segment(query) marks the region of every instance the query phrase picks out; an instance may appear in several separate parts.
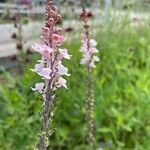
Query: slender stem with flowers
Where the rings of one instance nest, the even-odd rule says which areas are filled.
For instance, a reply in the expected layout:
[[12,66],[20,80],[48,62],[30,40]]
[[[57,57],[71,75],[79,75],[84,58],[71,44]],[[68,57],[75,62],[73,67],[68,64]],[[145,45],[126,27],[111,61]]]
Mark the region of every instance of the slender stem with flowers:
[[83,24],[84,31],[82,35],[83,40],[82,41],[82,46],[80,50],[83,54],[83,58],[81,60],[81,64],[85,65],[87,69],[87,92],[86,109],[86,116],[87,132],[87,140],[89,147],[90,150],[93,150],[94,136],[94,120],[93,116],[94,110],[94,105],[93,88],[92,76],[93,68],[97,67],[94,65],[96,64],[94,63],[99,61],[99,58],[94,54],[98,53],[98,51],[96,47],[97,44],[95,40],[94,39],[90,39],[89,34],[89,26],[87,22],[89,17],[88,14],[88,13],[85,9],[83,4],[83,11],[81,15],[81,19],[83,20],[84,26]]
[[40,53],[42,57],[42,59],[38,61],[38,64],[36,64],[34,69],[31,69],[35,72],[45,81],[43,82],[35,84],[35,88],[31,88],[35,91],[37,91],[42,95],[43,99],[43,111],[41,115],[41,132],[38,144],[37,146],[38,150],[46,150],[49,145],[49,139],[52,133],[50,126],[52,121],[53,116],[54,114],[55,104],[57,100],[55,94],[57,89],[61,87],[63,87],[67,88],[66,84],[66,80],[63,77],[64,75],[69,76],[68,71],[68,69],[62,65],[62,60],[65,59],[70,59],[70,55],[68,53],[67,49],[63,49],[59,48],[65,41],[65,37],[61,34],[62,29],[61,28],[57,28],[56,29],[55,24],[61,20],[61,16],[58,13],[58,11],[54,4],[53,0],[47,0],[46,3],[45,20],[45,24],[43,28],[43,32],[41,38],[41,42],[34,45],[33,48],[36,52]]

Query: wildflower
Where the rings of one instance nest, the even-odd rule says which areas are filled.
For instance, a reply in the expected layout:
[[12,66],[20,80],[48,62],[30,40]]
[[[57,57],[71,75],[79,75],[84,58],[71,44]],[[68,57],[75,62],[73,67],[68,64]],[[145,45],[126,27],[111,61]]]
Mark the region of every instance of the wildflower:
[[36,87],[31,89],[34,91],[37,91],[35,90],[40,91],[38,92],[42,94],[43,93],[44,83],[40,82],[42,83],[38,83],[34,86]]
[[45,25],[44,25],[40,43],[36,43],[32,48],[41,55],[41,60],[39,60],[35,67],[35,68],[31,70],[35,72],[43,79],[43,82],[35,84],[35,88],[32,88],[33,91],[38,91],[42,96],[44,101],[43,106],[43,110],[41,124],[41,133],[39,142],[37,146],[39,150],[46,150],[50,142],[46,140],[49,139],[50,135],[49,129],[49,125],[51,122],[53,115],[53,108],[55,108],[55,99],[56,101],[55,92],[56,90],[61,87],[65,87],[67,90],[67,81],[62,77],[64,76],[68,76],[71,74],[68,74],[68,69],[62,64],[62,60],[65,59],[69,59],[72,57],[68,53],[67,49],[60,49],[59,46],[63,44],[65,42],[66,38],[62,35],[61,34],[62,29],[60,28],[55,28],[55,24],[62,20],[60,15],[59,15],[57,10],[54,5],[53,0],[47,0],[46,3],[45,21]]
[[80,51],[83,55],[80,63],[86,66],[87,70],[87,92],[86,109],[86,115],[87,133],[87,140],[89,147],[89,149],[93,149],[94,137],[94,120],[93,118],[94,104],[93,90],[92,73],[94,67],[95,69],[96,65],[95,65],[99,60],[98,56],[95,55],[99,52],[96,47],[97,43],[94,39],[90,39],[89,36],[89,26],[87,23],[89,16],[90,18],[92,13],[90,14],[87,12],[86,11],[84,7],[83,6],[83,11],[81,15],[82,16],[80,16],[84,23],[83,27],[84,31],[84,32],[82,35],[82,45]]
[[56,44],[60,44],[64,43],[65,39],[63,36],[57,34],[53,34],[52,37],[53,42]]
[[84,37],[82,43],[83,43],[81,48],[80,51],[81,52],[83,53],[83,58],[82,58],[80,63],[89,67],[94,68],[95,68],[95,62],[98,62],[99,60],[99,58],[94,54],[98,53],[98,51],[96,47],[94,47],[98,44],[97,43],[94,39],[89,39],[88,37]]

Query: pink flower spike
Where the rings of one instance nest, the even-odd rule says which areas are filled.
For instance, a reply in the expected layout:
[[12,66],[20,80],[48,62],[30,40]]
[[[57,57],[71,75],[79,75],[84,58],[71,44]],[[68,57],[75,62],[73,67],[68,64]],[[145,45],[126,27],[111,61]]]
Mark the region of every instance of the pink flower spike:
[[45,84],[41,82],[42,83],[37,83],[35,84],[35,88],[30,88],[34,91],[37,91],[42,94],[43,94],[44,91],[43,90]]
[[68,88],[66,84],[66,80],[64,78],[60,77],[58,80],[58,86],[56,87],[62,87],[62,86],[66,88],[67,90]]
[[81,48],[80,51],[81,52],[83,53],[83,56],[80,63],[87,66],[91,68],[95,68],[96,66],[95,67],[95,62],[98,62],[99,60],[100,59],[96,56],[93,56],[93,54],[98,53],[98,51],[96,47],[95,47],[97,44],[97,42],[93,39],[88,40],[88,38],[84,38],[86,39],[83,39],[83,43]]
[[68,71],[68,69],[62,65],[61,60],[62,62],[65,58],[68,59],[71,57],[66,49],[59,49],[61,45],[65,42],[66,38],[61,33],[62,29],[57,27],[56,23],[60,22],[61,21],[61,17],[59,13],[57,8],[55,6],[55,1],[51,0],[46,0],[45,3],[46,8],[45,9],[45,21],[44,25],[42,29],[42,36],[40,42],[40,43],[35,44],[32,48],[41,55],[41,60],[37,62],[37,64],[33,70],[33,71],[37,73],[43,81],[45,83],[37,83],[33,89],[32,87],[32,90],[37,91],[39,91],[41,96],[42,96],[43,101],[41,117],[41,126],[42,126],[40,135],[39,140],[37,144],[37,149],[42,149],[44,148],[46,150],[49,146],[49,140],[50,136],[49,135],[49,131],[51,131],[51,122],[53,118],[52,114],[53,114],[56,107],[55,103],[57,102],[57,98],[56,91],[58,88],[63,87],[67,88],[66,83],[67,81],[62,77],[66,75],[69,76]]
[[58,49],[60,53],[60,57],[61,56],[66,59],[70,59],[71,57],[71,55],[69,55],[67,49]]
[[52,72],[50,68],[42,68],[44,69],[40,72],[38,74],[46,79],[50,79],[51,78],[50,75],[51,71]]

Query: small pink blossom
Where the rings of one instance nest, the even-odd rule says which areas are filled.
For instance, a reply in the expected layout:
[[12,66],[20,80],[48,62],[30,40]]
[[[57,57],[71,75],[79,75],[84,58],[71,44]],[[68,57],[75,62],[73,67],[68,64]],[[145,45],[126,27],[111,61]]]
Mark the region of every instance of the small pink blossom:
[[58,49],[58,50],[60,53],[59,57],[61,58],[59,59],[65,58],[66,59],[70,59],[71,57],[71,55],[69,55],[67,49]]
[[50,75],[52,71],[50,68],[43,68],[41,72],[38,72],[39,75],[47,79],[50,79],[51,78]]
[[45,84],[41,82],[42,83],[37,83],[35,84],[35,88],[30,88],[34,91],[37,91],[42,94],[44,91],[43,92],[44,86]]
[[48,27],[44,27],[43,32],[43,36],[47,38],[49,37],[50,29]]
[[44,66],[44,64],[42,63],[38,64],[36,64],[34,70],[33,71],[37,72],[41,72],[43,70]]
[[95,54],[93,53],[98,53],[99,51],[98,52],[97,48],[93,47],[89,49],[90,53]]
[[80,64],[84,65],[88,63],[88,60],[86,58],[82,58]]
[[98,56],[93,56],[93,60],[96,62],[98,62],[100,60]]
[[56,28],[57,35],[58,33],[59,35],[62,31],[62,29],[60,28]]
[[60,77],[58,80],[58,85],[57,86],[58,88],[63,86],[64,87],[67,89],[68,89],[66,83],[67,82],[64,78]]
[[99,60],[100,59],[96,56],[93,56],[93,58],[89,65],[91,68],[95,68],[96,66],[95,67],[95,62],[98,62]]
[[35,51],[39,52],[43,57],[43,58],[48,59],[50,58],[50,55],[53,51],[54,50],[46,45],[47,44],[39,43],[41,44],[36,44],[33,46],[32,47]]
[[56,44],[60,44],[64,43],[65,39],[64,36],[56,34],[54,34],[52,35],[52,39],[55,45]]
[[91,47],[95,47],[97,45],[97,41],[96,43],[95,39],[90,39],[89,42],[91,46]]
[[58,71],[58,74],[63,75],[69,76],[71,74],[68,74],[68,69],[65,67],[60,63],[59,64],[57,67]]
[[44,27],[43,32],[45,33],[49,33],[50,31],[51,30],[47,27]]

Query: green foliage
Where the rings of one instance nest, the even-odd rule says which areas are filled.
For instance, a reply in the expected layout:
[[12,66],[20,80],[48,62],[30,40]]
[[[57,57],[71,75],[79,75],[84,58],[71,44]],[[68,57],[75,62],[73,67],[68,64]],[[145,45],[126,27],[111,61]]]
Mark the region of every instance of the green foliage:
[[[106,29],[104,28],[97,29],[98,48],[100,49],[100,53],[99,53],[101,60],[97,65],[94,75],[95,105],[95,142],[97,147],[101,146],[105,149],[114,150],[149,150],[150,136],[150,123],[149,119],[150,111],[150,69],[150,59],[148,58],[150,55],[150,35],[148,27],[133,29],[127,24],[117,24],[112,25]],[[0,149],[7,150],[20,150],[18,149],[28,150],[33,149],[37,140],[40,129],[39,125],[41,105],[42,104],[40,95],[31,91],[30,87],[33,87],[36,82],[40,80],[35,73],[33,73],[28,69],[33,67],[33,65],[28,65],[24,75],[13,78],[9,73],[5,72],[2,76],[5,80],[0,81],[3,83],[0,87]],[[73,56],[71,61],[64,62],[69,68],[71,75],[68,79],[68,90],[61,89],[58,93],[60,102],[56,111],[53,123],[54,133],[52,136],[51,145],[50,149],[61,150],[87,150],[85,138],[86,137],[85,118],[85,110],[84,106],[86,95],[86,81],[85,68],[79,64],[81,56],[79,52],[80,44],[79,38],[65,45]]]

